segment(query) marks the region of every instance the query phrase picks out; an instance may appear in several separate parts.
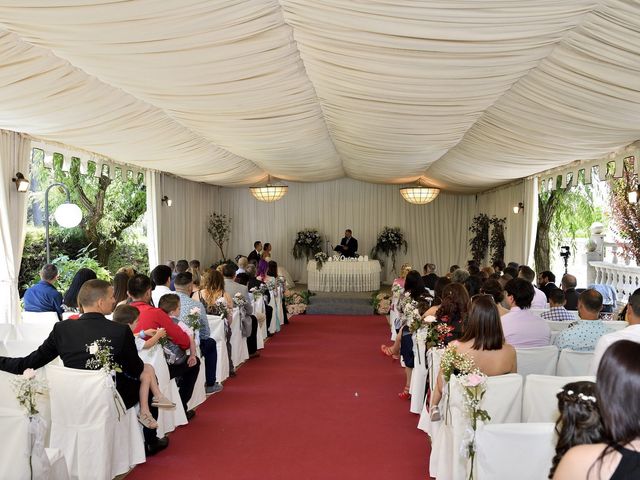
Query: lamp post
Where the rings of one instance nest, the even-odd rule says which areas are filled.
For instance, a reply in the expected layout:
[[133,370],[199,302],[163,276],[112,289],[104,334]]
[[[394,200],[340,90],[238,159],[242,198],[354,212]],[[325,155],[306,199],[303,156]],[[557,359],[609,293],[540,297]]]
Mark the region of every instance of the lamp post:
[[46,188],[45,195],[45,228],[46,256],[47,264],[50,264],[50,251],[49,228],[49,192],[52,188],[57,186],[62,188],[65,192],[67,197],[66,202],[58,206],[54,212],[54,216],[58,224],[65,228],[71,228],[77,226],[82,219],[82,212],[78,206],[70,202],[70,191],[63,183],[55,183]]

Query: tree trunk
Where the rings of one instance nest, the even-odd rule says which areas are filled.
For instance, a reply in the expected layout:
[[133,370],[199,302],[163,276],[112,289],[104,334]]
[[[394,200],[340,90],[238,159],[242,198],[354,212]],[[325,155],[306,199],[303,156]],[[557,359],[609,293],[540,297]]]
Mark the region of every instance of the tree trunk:
[[536,271],[539,272],[550,270],[550,251],[551,249],[549,235],[551,224],[557,207],[558,207],[561,197],[564,193],[566,189],[557,189],[552,191],[546,199],[544,195],[539,195],[538,199],[539,213],[536,238],[534,250],[534,258]]

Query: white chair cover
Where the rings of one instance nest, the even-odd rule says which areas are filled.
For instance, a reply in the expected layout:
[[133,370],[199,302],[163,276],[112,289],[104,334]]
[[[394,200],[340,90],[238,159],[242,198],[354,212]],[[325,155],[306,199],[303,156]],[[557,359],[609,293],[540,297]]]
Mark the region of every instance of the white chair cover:
[[17,338],[16,335],[15,326],[12,324],[0,324],[0,342],[3,342],[7,340],[14,340]]
[[[12,382],[17,376],[0,371],[0,430],[3,434],[3,447],[0,451],[0,478],[15,479],[31,479],[31,470],[29,466],[29,456],[32,455],[31,466],[33,470],[33,478],[55,480],[68,478],[66,464],[60,451],[56,449],[46,449],[48,428],[50,423],[50,417],[49,398],[48,394],[37,396],[38,418],[30,420],[23,407],[19,405],[12,387]],[[38,374],[44,376],[43,372],[38,370]]]
[[[463,390],[457,377],[452,377],[449,386],[449,391],[443,395],[443,403],[444,407],[441,411],[444,419],[441,426],[435,435],[430,462],[430,474],[439,480],[467,480],[468,459],[461,454],[461,448],[467,427],[467,421],[463,401]],[[480,404],[480,408],[486,409],[491,418],[490,423],[499,423],[510,422],[521,417],[522,387],[522,377],[516,373],[488,378],[486,392]]]
[[626,328],[629,324],[625,321],[603,321],[603,323],[606,327],[615,331],[617,331]]
[[158,409],[158,413],[157,424],[158,422],[157,434],[158,438],[163,438],[168,433],[174,431],[176,427],[187,424],[186,415],[179,394],[178,388],[174,379],[170,379],[170,375],[163,351],[161,346],[157,344],[150,349],[143,350],[139,352],[139,356],[144,362],[149,364],[154,368],[158,382],[159,387],[162,392],[168,399],[176,404],[175,409]]
[[43,343],[45,339],[47,339],[53,328],[53,324],[45,322],[41,323],[24,323],[16,325],[16,338],[19,340],[23,340],[32,342],[36,342],[39,344]]
[[229,369],[228,352],[226,343],[225,328],[224,320],[220,316],[212,315],[207,315],[210,327],[211,337],[216,341],[217,355],[217,359],[216,378],[217,382],[224,382],[229,376]]
[[[440,368],[441,359],[444,349],[430,348],[427,354],[427,365],[429,372],[429,388],[432,393],[435,389],[436,383]],[[430,413],[431,405],[427,405],[427,400],[426,397],[420,415],[420,419],[418,423],[418,428],[424,431],[433,438],[436,436],[437,430],[440,426],[442,422],[431,422]],[[442,412],[442,401],[440,407]]]
[[518,373],[524,376],[530,374],[555,375],[558,358],[558,348],[551,344],[550,346],[516,349],[517,359],[517,369]]
[[553,423],[507,423],[497,424],[481,425],[477,431],[476,438],[476,480],[512,480],[516,478],[520,480],[540,480],[548,477],[552,459],[555,453],[555,435]]
[[398,310],[398,301],[399,297],[395,294],[392,298],[391,307],[389,313],[389,322],[391,333],[391,340],[395,341],[397,337],[396,329],[400,327],[400,316]]
[[6,353],[6,356],[13,357],[24,357],[29,355],[34,351],[38,349],[42,342],[31,340],[8,340],[4,342],[4,349]]
[[556,375],[561,376],[571,376],[588,375],[590,365],[594,355],[594,351],[576,351],[568,349],[563,349],[560,353],[557,365]]
[[246,338],[242,336],[241,327],[241,316],[238,308],[233,308],[231,328],[231,339],[232,359],[234,368],[236,368],[249,358],[248,349]]
[[279,294],[279,287],[269,291],[270,295],[270,299],[269,304],[272,308],[272,318],[271,323],[269,327],[268,332],[272,334],[279,332],[284,321],[283,316],[282,306]]
[[48,324],[52,328],[55,323],[59,321],[59,319],[56,312],[30,312],[22,311],[22,323]]
[[568,326],[575,322],[569,321],[555,321],[547,320],[546,323],[549,327],[552,333],[557,332],[561,332],[568,328]]
[[558,415],[558,403],[556,395],[561,388],[568,383],[579,381],[595,381],[595,377],[585,376],[562,377],[558,376],[540,375],[532,374],[526,377],[524,390],[522,414],[522,421],[527,423],[538,422],[556,422]]
[[131,467],[145,461],[143,436],[137,421],[134,408],[119,417],[115,400],[121,400],[114,387],[110,376],[101,371],[88,371],[49,365],[45,368],[50,390],[52,421],[51,432],[51,446],[60,449],[64,454],[71,479],[84,479],[109,480],[116,476],[127,472]]
[[410,413],[420,414],[423,408],[425,403],[426,385],[428,373],[425,346],[424,344],[418,347],[415,333],[413,336],[414,369],[413,367],[410,383],[410,391],[411,395],[410,408]]
[[200,347],[198,345],[197,349],[198,349],[197,355],[200,360],[200,366],[196,383],[191,397],[187,403],[188,409],[192,410],[206,401],[206,391],[205,387],[206,381],[206,376],[205,363],[200,351]]
[[[258,328],[256,337],[257,341],[257,349],[264,349],[264,341],[267,337],[266,318],[266,310],[264,297],[259,297],[258,299],[253,301],[253,309],[254,315],[258,320]],[[259,320],[264,319],[262,322]]]

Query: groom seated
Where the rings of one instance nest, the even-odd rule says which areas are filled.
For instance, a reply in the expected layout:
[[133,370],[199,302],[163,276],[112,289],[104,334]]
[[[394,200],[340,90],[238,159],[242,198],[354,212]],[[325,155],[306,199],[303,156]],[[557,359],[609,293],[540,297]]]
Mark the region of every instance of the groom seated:
[[[116,388],[128,410],[138,403],[140,384],[139,379],[145,365],[138,355],[134,337],[129,327],[107,320],[104,316],[112,313],[115,304],[113,288],[107,281],[94,279],[86,282],[81,288],[78,295],[78,302],[84,312],[78,320],[60,322],[56,323],[50,335],[38,349],[26,357],[20,358],[0,357],[0,369],[14,374],[21,374],[28,368],[39,369],[59,356],[65,367],[77,369],[87,369],[87,361],[95,357],[88,352],[87,347],[97,340],[104,338],[108,341],[113,349],[113,361],[120,366],[122,371],[116,373]],[[155,430],[144,428],[146,454],[151,455],[165,448],[168,444],[168,439],[157,439]],[[157,417],[157,411],[153,408],[152,414]]]

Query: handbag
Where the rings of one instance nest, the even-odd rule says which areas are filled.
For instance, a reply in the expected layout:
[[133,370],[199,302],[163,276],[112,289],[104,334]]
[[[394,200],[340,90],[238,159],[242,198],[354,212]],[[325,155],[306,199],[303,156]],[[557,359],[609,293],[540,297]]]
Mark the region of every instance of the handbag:
[[186,352],[176,344],[170,340],[168,340],[163,347],[163,352],[168,365],[179,365],[183,364],[187,360],[187,356]]

